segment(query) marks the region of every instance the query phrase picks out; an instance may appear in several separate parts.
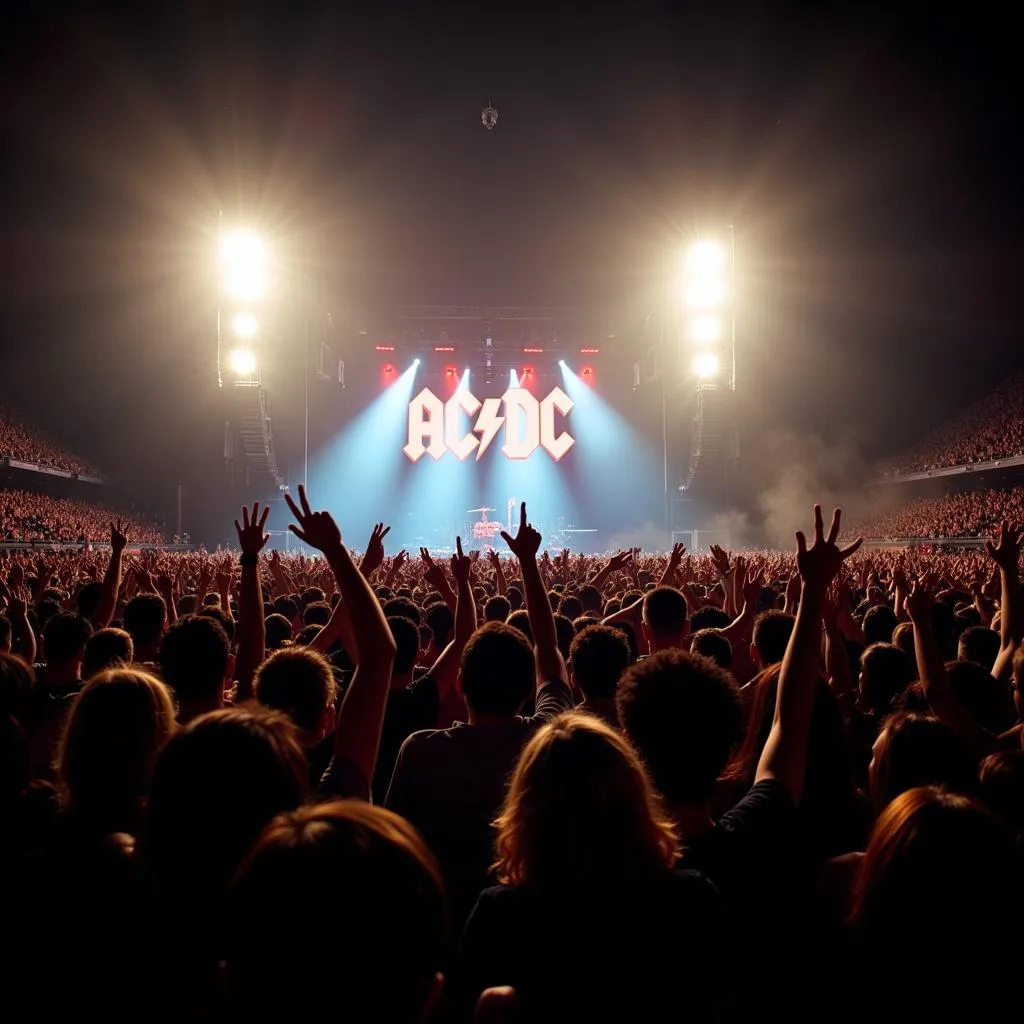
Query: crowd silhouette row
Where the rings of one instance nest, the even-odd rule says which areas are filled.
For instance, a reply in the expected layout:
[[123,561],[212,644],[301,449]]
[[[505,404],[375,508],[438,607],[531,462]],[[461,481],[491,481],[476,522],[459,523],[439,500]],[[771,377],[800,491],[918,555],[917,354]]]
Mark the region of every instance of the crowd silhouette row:
[[320,556],[266,554],[266,509],[242,510],[236,553],[128,553],[126,525],[109,526],[110,554],[83,550],[0,557],[0,724],[3,734],[5,916],[15,943],[4,960],[6,998],[41,1018],[97,1012],[114,1018],[268,1021],[328,1014],[361,1021],[623,1019],[755,1020],[783,1012],[791,1019],[997,1019],[1021,1006],[1024,761],[1020,727],[1024,621],[1019,529],[1004,521],[984,553],[867,552],[839,544],[840,514],[796,536],[796,552],[618,553],[609,558],[546,551],[526,512],[499,552],[386,556],[387,526],[379,523],[357,557],[329,512],[313,509],[300,488],[293,532]]

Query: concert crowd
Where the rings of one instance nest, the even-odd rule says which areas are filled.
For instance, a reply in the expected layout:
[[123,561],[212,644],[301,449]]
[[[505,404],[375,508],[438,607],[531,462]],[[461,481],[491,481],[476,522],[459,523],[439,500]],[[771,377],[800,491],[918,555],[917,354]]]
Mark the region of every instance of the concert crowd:
[[1024,487],[1016,487],[1009,490],[991,489],[958,493],[935,498],[916,498],[894,508],[859,521],[853,527],[858,534],[870,539],[906,539],[973,538],[990,536],[1004,517],[1016,521],[1024,521]]
[[[22,490],[2,489],[0,493],[0,539],[9,541],[70,543],[105,540],[109,534],[109,525],[113,512],[101,506],[75,499],[55,497]],[[166,538],[159,528],[139,517],[129,517],[126,524],[137,544],[162,545]]]
[[1007,378],[989,395],[970,406],[962,413],[939,428],[904,455],[882,468],[885,475],[928,471],[1024,455],[1024,374]]
[[0,405],[0,458],[10,458],[75,474],[98,474],[98,470],[91,466],[88,461],[67,451],[61,446],[50,439],[35,425],[13,410]]
[[795,551],[651,555],[635,549],[604,558],[548,550],[526,513],[499,551],[386,556],[384,523],[366,540],[341,537],[346,509],[318,510],[300,489],[293,529],[319,556],[268,554],[265,509],[242,510],[236,553],[129,553],[130,527],[109,525],[110,549],[0,555],[0,696],[5,834],[6,1001],[27,1016],[259,1021],[330,1015],[361,1021],[718,1020],[791,1019],[1000,1019],[1021,1007],[1024,763],[1020,726],[1024,620],[1019,528],[1004,522],[984,553],[865,552],[818,509],[796,524]]

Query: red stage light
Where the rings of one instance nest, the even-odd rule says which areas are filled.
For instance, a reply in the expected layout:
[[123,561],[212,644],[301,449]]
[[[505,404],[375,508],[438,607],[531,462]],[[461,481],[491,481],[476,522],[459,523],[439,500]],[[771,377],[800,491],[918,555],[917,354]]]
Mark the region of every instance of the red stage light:
[[529,354],[540,354],[544,352],[544,348],[538,347],[524,347],[522,352]]
[[589,366],[582,368],[582,377],[592,377],[594,373],[593,368]]
[[383,367],[383,373],[386,375],[390,375],[394,373],[395,369],[393,365],[389,364],[385,364]]
[[434,351],[437,352],[454,352],[455,350],[454,346],[435,346]]
[[394,352],[396,348],[392,345],[375,345],[375,350],[379,352]]
[[579,350],[581,354],[599,354],[600,350],[598,348],[586,347]]

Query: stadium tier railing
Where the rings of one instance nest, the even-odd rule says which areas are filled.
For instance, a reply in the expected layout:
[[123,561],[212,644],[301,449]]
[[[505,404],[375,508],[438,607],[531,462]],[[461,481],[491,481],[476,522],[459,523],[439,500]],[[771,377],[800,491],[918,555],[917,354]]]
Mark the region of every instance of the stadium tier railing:
[[[93,551],[109,550],[110,546],[108,542],[89,542],[85,544],[80,542],[0,540],[0,551],[50,551],[81,550],[86,547]],[[137,553],[145,551],[178,552],[184,553],[195,550],[195,544],[145,544],[129,543],[125,551]]]
[[1024,467],[1024,454],[1003,458],[939,468],[906,472],[894,472],[867,480],[867,486],[877,487],[895,483],[904,483],[983,472],[988,470]]
[[86,473],[77,473],[19,459],[4,455],[0,460],[0,465],[10,468],[53,476],[67,479],[71,479],[94,484],[104,484],[108,482],[98,475]]

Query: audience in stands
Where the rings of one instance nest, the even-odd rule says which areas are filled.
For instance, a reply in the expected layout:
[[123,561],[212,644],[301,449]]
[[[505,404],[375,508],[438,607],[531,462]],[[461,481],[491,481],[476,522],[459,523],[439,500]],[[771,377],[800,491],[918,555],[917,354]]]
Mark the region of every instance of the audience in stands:
[[993,489],[958,493],[936,498],[915,498],[888,511],[876,514],[856,523],[852,528],[869,539],[924,539],[989,537],[1001,520],[1024,521],[1024,486],[1002,491]]
[[[99,506],[68,498],[60,498],[19,490],[0,490],[0,540],[35,542],[45,541],[71,543],[100,540],[108,534],[110,520],[118,514]],[[128,517],[124,522],[136,543],[157,545],[165,543],[166,538],[160,529],[138,517]]]
[[883,471],[888,475],[926,471],[1024,455],[1024,374],[1005,379],[993,392],[932,433],[903,456],[886,465]]
[[98,475],[98,471],[85,460],[68,452],[44,435],[42,431],[12,410],[0,406],[0,458],[7,458],[79,475]]

